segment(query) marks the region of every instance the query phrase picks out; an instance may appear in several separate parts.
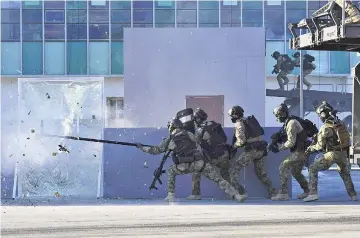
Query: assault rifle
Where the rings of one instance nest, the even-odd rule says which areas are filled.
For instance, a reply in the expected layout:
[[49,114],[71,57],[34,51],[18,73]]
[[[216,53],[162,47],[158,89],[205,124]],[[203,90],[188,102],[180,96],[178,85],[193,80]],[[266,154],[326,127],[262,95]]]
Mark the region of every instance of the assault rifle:
[[287,137],[286,133],[284,129],[284,127],[282,127],[278,132],[274,133],[271,137],[271,141],[270,145],[269,145],[267,150],[268,152],[273,150],[273,149],[278,147],[278,143],[285,143],[287,139]]
[[161,178],[160,180],[161,175],[165,173],[165,170],[163,170],[163,167],[168,157],[171,152],[171,150],[167,150],[169,151],[166,151],[163,157],[159,166],[154,172],[154,177],[152,182],[149,188],[150,190],[155,189],[157,190],[159,188],[155,187],[157,180],[161,186],[162,184]]

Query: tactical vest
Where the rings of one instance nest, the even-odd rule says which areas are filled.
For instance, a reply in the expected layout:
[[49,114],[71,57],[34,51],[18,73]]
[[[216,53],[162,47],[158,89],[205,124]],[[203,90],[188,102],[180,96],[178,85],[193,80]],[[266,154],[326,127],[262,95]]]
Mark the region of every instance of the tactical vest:
[[245,135],[247,140],[259,137],[260,136],[264,135],[264,131],[262,127],[260,125],[256,118],[253,115],[246,118],[241,119],[245,126]]
[[202,130],[202,134],[200,138],[203,138],[204,133],[206,132],[209,134],[210,138],[209,140],[202,140],[201,143],[201,147],[207,151],[210,157],[214,158],[223,155],[228,149],[226,144],[227,140],[227,137],[221,125],[222,124],[217,123],[214,121],[209,121],[200,126],[204,129]]
[[283,54],[285,55],[281,55],[282,59],[282,62],[280,66],[280,69],[286,71],[291,71],[293,70],[295,65],[294,64],[291,59],[287,54]]
[[172,136],[172,140],[175,145],[175,149],[174,149],[172,154],[174,163],[176,164],[183,163],[191,163],[198,160],[202,159],[200,155],[201,153],[198,151],[196,142],[192,141],[189,136],[187,131],[181,131]]
[[[290,152],[305,152],[307,144],[308,134],[307,136],[307,132],[303,127],[303,130],[299,133],[298,133],[296,137],[296,141],[295,145],[291,148],[290,147]],[[287,125],[290,120],[296,120],[295,118],[289,117],[286,121],[284,125],[286,132],[286,129]]]
[[292,115],[288,117],[288,121],[291,121],[289,120],[294,119],[298,121],[306,132],[307,133],[307,137],[311,137],[310,138],[317,134],[319,131],[314,123],[307,119],[305,119],[295,116]]
[[325,128],[330,128],[333,132],[333,136],[327,139],[326,147],[326,151],[336,151],[347,150],[350,146],[350,134],[347,129],[345,123],[341,122],[336,124],[330,123],[326,123],[324,124]]

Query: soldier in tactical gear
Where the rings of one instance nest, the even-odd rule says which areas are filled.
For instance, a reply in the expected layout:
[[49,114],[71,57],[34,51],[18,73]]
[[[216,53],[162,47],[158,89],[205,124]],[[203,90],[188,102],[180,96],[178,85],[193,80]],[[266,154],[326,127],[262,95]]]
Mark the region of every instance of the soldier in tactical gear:
[[288,84],[289,82],[289,80],[287,76],[290,72],[291,73],[294,68],[295,64],[294,63],[288,55],[284,54],[280,54],[280,52],[276,51],[271,55],[277,62],[278,63],[274,66],[274,70],[272,71],[273,75],[275,72],[277,75],[277,80],[281,90],[284,90],[284,86]]
[[[221,124],[217,123],[214,121],[207,121],[208,116],[204,110],[197,108],[194,113],[194,122],[196,126],[195,135],[201,146],[206,155],[210,158],[210,163],[214,166],[220,169],[220,174],[226,181],[230,182],[229,173],[229,153],[227,145],[227,138]],[[186,199],[197,200],[202,199],[200,190],[201,173],[193,173],[192,178],[192,194]]]
[[[302,66],[303,72],[302,71],[303,77],[303,82],[307,87],[308,91],[312,86],[312,84],[306,80],[306,77],[312,73],[312,71],[316,69],[316,65],[312,62],[316,60],[315,59],[314,57],[308,54],[305,54],[303,57],[303,62]],[[293,61],[295,65],[295,67],[300,67],[300,54],[299,52],[295,52],[293,55],[294,59]],[[300,79],[301,75],[298,75],[297,78],[297,88],[300,88]]]
[[286,142],[279,147],[272,147],[271,151],[275,153],[289,149],[290,149],[291,153],[281,164],[279,169],[280,173],[280,188],[276,196],[275,196],[270,199],[275,200],[289,200],[288,191],[288,173],[290,169],[292,176],[296,179],[300,186],[304,191],[304,193],[297,196],[298,199],[302,199],[306,197],[309,192],[308,183],[306,179],[302,173],[302,170],[307,160],[305,153],[305,146],[307,142],[307,133],[304,129],[300,122],[293,117],[289,115],[288,107],[284,103],[274,109],[274,114],[278,122],[284,123],[284,129],[286,136]]
[[308,154],[323,150],[325,153],[309,167],[309,180],[310,192],[308,196],[302,200],[308,202],[318,200],[319,197],[317,188],[318,182],[318,172],[328,170],[335,162],[338,166],[338,171],[344,183],[349,196],[353,201],[357,201],[357,194],[354,188],[350,172],[351,166],[348,159],[348,155],[350,144],[350,135],[344,123],[336,117],[336,112],[331,105],[324,101],[316,110],[316,112],[324,124],[323,125],[317,135],[317,143],[308,147],[306,153]]
[[[267,153],[267,142],[263,140],[261,136],[264,134],[264,131],[254,116],[244,117],[244,109],[237,105],[231,108],[228,112],[232,122],[235,123],[234,127],[235,131],[233,139],[233,144],[231,150],[233,151],[232,156],[232,163],[230,167],[230,179],[232,186],[236,187],[241,195],[246,199],[248,195],[244,187],[238,184],[239,173],[241,169],[248,166],[253,160],[255,172],[260,181],[267,187],[270,199],[276,190],[272,187],[272,183],[264,169],[264,160]],[[238,155],[236,153],[237,148],[244,148],[244,152]]]
[[220,176],[212,165],[206,161],[203,152],[194,135],[190,132],[184,130],[182,122],[178,119],[175,118],[170,121],[168,125],[170,136],[166,138],[157,146],[152,146],[150,147],[139,144],[136,146],[144,152],[155,155],[158,154],[163,153],[169,150],[172,151],[172,157],[174,164],[168,168],[168,194],[165,200],[168,201],[175,201],[175,183],[177,175],[192,173],[196,172],[200,173],[209,179],[237,201],[242,202],[243,200],[242,196],[225,180]]

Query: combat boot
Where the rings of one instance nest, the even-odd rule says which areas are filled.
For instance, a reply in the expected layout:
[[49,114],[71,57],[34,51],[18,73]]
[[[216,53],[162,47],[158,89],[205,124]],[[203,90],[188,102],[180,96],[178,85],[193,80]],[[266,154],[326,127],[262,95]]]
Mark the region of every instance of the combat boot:
[[271,200],[276,201],[285,201],[289,200],[289,198],[288,194],[286,194],[278,193],[277,195],[271,198]]
[[202,196],[200,195],[191,195],[186,198],[188,200],[201,200],[202,198]]
[[244,195],[238,194],[237,193],[234,197],[234,199],[240,202],[244,202],[248,197],[248,194],[242,194]]
[[308,192],[304,192],[304,193],[297,195],[297,199],[303,199],[309,196],[309,193]]
[[276,190],[273,188],[269,188],[268,190],[268,194],[270,199],[275,196],[276,196]]
[[164,201],[173,202],[175,201],[175,195],[176,194],[172,193],[169,192],[167,196],[164,200]]
[[312,194],[303,199],[304,202],[309,202],[318,200],[319,198],[318,194]]
[[354,201],[358,201],[358,199],[357,195],[353,195],[355,196],[351,196],[351,200]]

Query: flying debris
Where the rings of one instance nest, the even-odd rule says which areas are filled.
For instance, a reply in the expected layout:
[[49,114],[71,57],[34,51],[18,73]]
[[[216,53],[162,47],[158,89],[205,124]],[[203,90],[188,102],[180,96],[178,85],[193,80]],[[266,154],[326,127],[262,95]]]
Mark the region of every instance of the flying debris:
[[50,99],[50,95],[47,93],[46,92],[47,99]]
[[31,133],[35,133],[35,129],[31,129],[30,131]]
[[68,149],[62,145],[58,145],[59,149],[59,152],[63,152],[70,153]]

